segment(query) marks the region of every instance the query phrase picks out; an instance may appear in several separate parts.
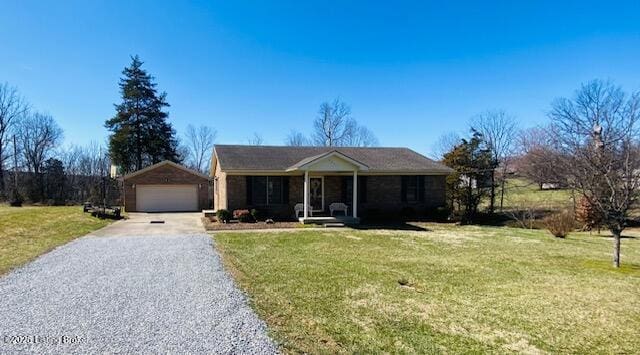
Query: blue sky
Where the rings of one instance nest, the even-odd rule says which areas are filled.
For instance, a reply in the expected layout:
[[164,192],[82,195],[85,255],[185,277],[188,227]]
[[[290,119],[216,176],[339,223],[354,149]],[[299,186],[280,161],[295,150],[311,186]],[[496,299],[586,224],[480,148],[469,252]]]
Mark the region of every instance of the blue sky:
[[321,102],[339,97],[351,105],[354,118],[371,128],[384,146],[406,146],[427,154],[438,136],[449,131],[466,132],[469,117],[488,109],[504,109],[517,117],[525,127],[545,122],[550,102],[558,96],[570,96],[581,83],[595,78],[610,79],[628,90],[640,90],[640,1],[471,1],[467,2],[277,1],[54,1],[2,0],[0,15],[0,80],[15,85],[36,108],[53,114],[65,131],[66,143],[85,144],[93,140],[103,142],[108,132],[102,127],[105,120],[114,114],[113,103],[118,102],[118,78],[133,54],[139,54],[170,102],[170,119],[180,134],[189,123],[210,125],[218,129],[218,143],[244,143],[257,131],[268,144],[281,144],[291,129],[308,132]]

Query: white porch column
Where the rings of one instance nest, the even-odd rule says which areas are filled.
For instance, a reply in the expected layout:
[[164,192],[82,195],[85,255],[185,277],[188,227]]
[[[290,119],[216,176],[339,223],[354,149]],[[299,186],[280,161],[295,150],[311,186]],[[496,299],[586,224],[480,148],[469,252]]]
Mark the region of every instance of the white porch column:
[[358,191],[357,178],[357,170],[354,170],[353,177],[353,205],[352,209],[353,217],[357,219],[357,204],[358,200],[357,195]]
[[304,181],[304,190],[303,192],[304,196],[303,200],[304,208],[303,217],[304,219],[308,218],[308,213],[309,213],[308,209],[309,205],[309,184],[310,186],[309,179],[309,172],[305,170]]

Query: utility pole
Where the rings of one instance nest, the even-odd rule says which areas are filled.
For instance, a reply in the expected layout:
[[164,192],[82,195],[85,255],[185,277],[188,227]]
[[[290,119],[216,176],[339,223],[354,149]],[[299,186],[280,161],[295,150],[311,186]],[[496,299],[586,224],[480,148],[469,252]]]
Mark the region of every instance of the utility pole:
[[17,176],[18,172],[17,153],[17,141],[15,133],[13,137],[14,163],[14,187],[16,192],[17,192],[18,186],[18,180]]
[[12,194],[10,203],[16,206],[20,206],[21,204],[19,196],[18,187],[18,172],[17,149],[17,141],[15,133],[13,136],[14,166],[14,189]]
[[101,190],[102,194],[102,203],[103,213],[106,213],[106,183],[104,175],[104,158],[102,152],[102,147],[100,147],[100,156],[99,160],[100,168]]

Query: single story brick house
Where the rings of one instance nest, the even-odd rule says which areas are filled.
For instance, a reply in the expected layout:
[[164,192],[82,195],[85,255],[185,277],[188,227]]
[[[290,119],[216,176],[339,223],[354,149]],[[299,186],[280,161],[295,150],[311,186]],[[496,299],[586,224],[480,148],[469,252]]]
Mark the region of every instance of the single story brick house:
[[123,198],[126,212],[173,212],[200,211],[210,207],[209,177],[170,161],[164,161],[126,175],[122,177],[124,194]]
[[320,216],[329,216],[337,208],[340,213],[356,218],[369,214],[390,213],[396,215],[410,211],[420,214],[445,205],[445,180],[451,169],[412,150],[405,148],[308,147],[227,145],[216,145],[212,156],[211,175],[213,182],[213,206],[215,210],[257,209],[264,216],[287,218],[298,217],[302,223]]

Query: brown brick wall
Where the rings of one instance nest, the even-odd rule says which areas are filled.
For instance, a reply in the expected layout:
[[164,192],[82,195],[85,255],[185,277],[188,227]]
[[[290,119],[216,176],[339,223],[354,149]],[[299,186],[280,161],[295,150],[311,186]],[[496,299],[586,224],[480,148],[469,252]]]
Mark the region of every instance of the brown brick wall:
[[[342,191],[342,176],[324,176],[324,192],[325,212],[329,212],[328,208],[331,203],[338,202],[348,202],[343,200]],[[352,196],[349,196],[346,198],[352,200]]]
[[232,211],[236,209],[243,209],[251,206],[247,206],[246,187],[246,176],[234,175],[227,175],[226,180],[227,194],[228,210]]
[[219,167],[217,167],[214,173],[213,186],[213,206],[214,210],[223,209],[227,209],[227,185],[226,180],[227,174],[220,171]]
[[246,176],[242,175],[226,175],[226,181],[227,199],[228,203],[227,208],[230,212],[237,209],[250,209],[254,208],[259,210],[265,217],[274,217],[286,219],[294,217],[294,207],[296,203],[301,203],[303,198],[302,187],[303,189],[303,177],[299,176],[289,176],[289,204],[266,206],[247,205],[246,186]]
[[364,215],[374,212],[379,213],[399,213],[406,208],[412,208],[418,214],[422,214],[433,208],[445,206],[445,176],[425,176],[425,202],[403,202],[401,195],[401,183],[402,177],[398,175],[391,175],[389,176],[367,176],[367,202],[359,205],[359,214]]
[[[401,176],[395,175],[393,176],[367,176],[367,203],[359,203],[358,214],[363,216],[368,212],[399,214],[405,207],[411,207],[417,214],[424,214],[428,209],[445,206],[445,176],[425,176],[425,201],[418,203],[401,202]],[[285,205],[273,206],[247,206],[246,199],[246,177],[242,175],[226,175],[227,209],[231,211],[236,209],[255,208],[260,210],[269,217],[292,218],[294,214],[294,204],[303,202],[303,176],[289,176],[289,203]],[[325,191],[325,212],[328,213],[328,205],[333,202],[343,202],[351,205],[351,196],[347,197],[347,201],[342,201],[342,176],[324,176]],[[222,184],[218,187],[222,190]]]
[[154,169],[139,175],[129,178],[124,181],[124,202],[126,211],[136,212],[136,192],[132,185],[145,185],[143,184],[158,185],[200,184],[203,186],[199,190],[198,194],[199,202],[199,208],[204,209],[209,208],[209,196],[208,179],[195,175],[183,170],[170,165],[163,165]]

